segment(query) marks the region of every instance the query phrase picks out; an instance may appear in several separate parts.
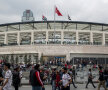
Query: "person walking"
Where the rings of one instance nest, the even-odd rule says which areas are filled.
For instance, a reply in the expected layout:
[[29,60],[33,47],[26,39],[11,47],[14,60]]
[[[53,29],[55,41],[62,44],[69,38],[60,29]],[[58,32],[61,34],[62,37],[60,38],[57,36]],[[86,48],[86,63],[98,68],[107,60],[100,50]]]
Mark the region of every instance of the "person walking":
[[43,87],[44,89],[44,87],[43,83],[40,77],[40,73],[39,69],[40,65],[38,64],[37,64],[33,67],[35,68],[30,71],[30,77],[29,75],[30,80],[29,81],[32,86],[32,90],[42,90]]
[[20,78],[21,80],[20,75],[20,71],[19,73],[20,67],[18,66],[17,65],[14,69],[13,73],[11,74],[13,74],[12,81],[12,85],[14,86],[15,90],[19,90],[18,89],[20,85]]
[[[0,69],[0,78],[3,78],[3,71],[1,66]],[[0,83],[0,87],[3,83],[3,82],[1,79]]]
[[88,88],[88,84],[91,83],[95,89],[96,87],[93,82],[92,80],[93,78],[92,74],[91,69],[89,69],[88,76],[88,81],[86,85],[86,88]]
[[76,71],[75,66],[73,66],[72,70],[73,78],[74,82],[76,78]]
[[56,71],[56,89],[59,90],[60,90],[60,76],[59,71]]
[[73,74],[72,69],[70,69],[69,74],[71,77],[73,86],[75,87],[73,88],[77,88],[77,87],[74,82],[74,81],[73,77],[74,78]]
[[107,90],[105,83],[105,80],[104,73],[101,66],[98,67],[99,71],[99,81],[98,90],[100,90],[100,87],[103,86],[105,90]]
[[56,90],[56,69],[54,67],[52,70],[52,76],[51,74],[52,78],[52,82],[51,80],[52,84],[52,90]]
[[62,90],[70,90],[70,85],[72,81],[71,77],[67,72],[67,68],[65,67],[61,70],[63,70],[63,74],[61,82],[62,82]]
[[[46,73],[45,75],[44,68],[42,66],[40,69],[40,77],[44,85],[44,82],[47,78]],[[43,90],[45,90],[44,86],[42,89]]]
[[3,83],[3,84],[0,88],[0,90],[12,90],[12,73],[10,69],[10,63],[4,63],[4,66],[5,74],[4,78],[0,78],[1,81],[2,79]]
[[108,88],[108,68],[105,68],[104,73],[106,84],[106,88]]

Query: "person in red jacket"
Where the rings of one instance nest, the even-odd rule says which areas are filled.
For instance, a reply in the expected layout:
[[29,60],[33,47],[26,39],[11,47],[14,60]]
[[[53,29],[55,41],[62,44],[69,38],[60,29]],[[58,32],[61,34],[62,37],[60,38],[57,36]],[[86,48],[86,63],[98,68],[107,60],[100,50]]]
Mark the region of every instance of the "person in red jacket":
[[60,90],[60,83],[59,85],[60,81],[60,75],[58,71],[56,73],[56,89],[59,90]]
[[40,73],[39,69],[40,65],[38,64],[37,63],[34,67],[34,69],[30,71],[30,77],[29,75],[30,79],[30,81],[29,79],[31,86],[32,84],[32,90],[42,90],[42,88],[44,88],[43,82],[42,81],[40,77]]

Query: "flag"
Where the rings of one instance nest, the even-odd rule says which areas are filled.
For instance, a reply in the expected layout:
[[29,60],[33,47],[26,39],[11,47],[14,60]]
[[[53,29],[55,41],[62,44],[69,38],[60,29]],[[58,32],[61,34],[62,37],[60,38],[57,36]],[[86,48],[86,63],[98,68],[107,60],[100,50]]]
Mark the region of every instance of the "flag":
[[58,16],[63,16],[60,12],[56,6],[55,10],[55,14],[56,12]]
[[47,21],[47,18],[43,15],[42,14],[42,19],[43,21]]
[[68,14],[68,20],[71,20],[70,16]]

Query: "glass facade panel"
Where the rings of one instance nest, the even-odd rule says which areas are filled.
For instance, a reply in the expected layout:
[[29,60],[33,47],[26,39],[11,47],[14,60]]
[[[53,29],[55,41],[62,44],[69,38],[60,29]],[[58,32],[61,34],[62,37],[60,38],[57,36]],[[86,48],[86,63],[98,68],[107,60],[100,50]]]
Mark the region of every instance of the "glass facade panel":
[[45,44],[46,42],[46,32],[34,32],[34,44]]
[[35,23],[34,25],[34,29],[38,30],[41,29],[47,29],[47,23],[43,23],[45,22],[41,23]]
[[108,45],[108,34],[105,34],[105,45]]
[[4,43],[5,38],[5,34],[0,34],[0,45],[3,45]]
[[93,45],[102,45],[102,34],[100,33],[93,33]]
[[6,32],[7,28],[7,26],[0,26],[0,32]]
[[9,33],[8,35],[7,33],[8,45],[17,45],[17,34],[15,33]]
[[77,29],[80,30],[90,30],[90,25],[88,24],[77,24]]
[[102,25],[91,25],[91,30],[95,30],[102,31]]
[[20,33],[20,44],[23,45],[28,44],[26,45],[31,44],[31,33],[29,32],[24,32]]
[[64,39],[63,44],[76,44],[76,32],[64,32]]
[[[63,24],[59,23],[55,23],[55,29],[62,29],[62,26],[61,25]],[[54,23],[49,23],[48,25],[49,29],[54,29]]]
[[108,26],[103,26],[103,31],[104,31],[108,32]]
[[49,37],[48,35],[49,39],[48,40],[48,44],[61,44],[61,32],[54,32],[56,33],[52,32],[49,32]]
[[20,26],[20,30],[33,30],[33,23],[29,23],[31,24],[21,24]]
[[71,29],[76,30],[76,24],[72,23],[63,23],[63,29],[69,29],[70,30]]
[[79,32],[79,42],[77,43],[82,44],[89,45],[90,43],[90,33],[86,32]]
[[8,31],[19,31],[19,25],[9,25],[8,27]]

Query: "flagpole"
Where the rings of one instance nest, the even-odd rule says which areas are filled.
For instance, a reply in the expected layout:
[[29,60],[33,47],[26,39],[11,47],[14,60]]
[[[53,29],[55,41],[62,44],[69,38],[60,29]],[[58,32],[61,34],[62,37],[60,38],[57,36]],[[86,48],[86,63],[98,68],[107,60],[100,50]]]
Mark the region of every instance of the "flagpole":
[[[56,6],[54,4],[54,44],[55,42],[55,10]],[[55,2],[54,1],[54,3],[55,3]]]

